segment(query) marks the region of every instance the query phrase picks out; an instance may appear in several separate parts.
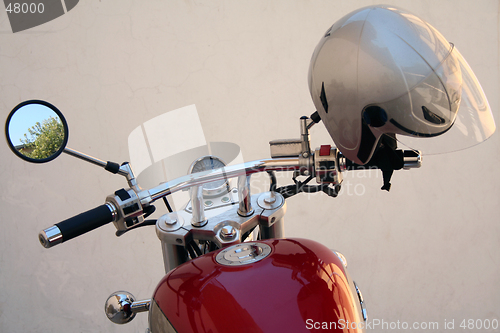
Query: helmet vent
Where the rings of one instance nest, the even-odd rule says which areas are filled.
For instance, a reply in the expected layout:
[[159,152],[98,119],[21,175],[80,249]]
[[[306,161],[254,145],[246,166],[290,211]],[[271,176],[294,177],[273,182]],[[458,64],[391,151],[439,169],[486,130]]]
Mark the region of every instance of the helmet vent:
[[323,81],[322,86],[320,97],[321,102],[326,113],[328,113],[328,104],[327,100],[324,86],[324,82]]
[[443,124],[445,123],[445,119],[439,116],[428,109],[427,107],[423,106],[422,107],[423,113],[426,120],[434,124],[439,124],[437,125]]

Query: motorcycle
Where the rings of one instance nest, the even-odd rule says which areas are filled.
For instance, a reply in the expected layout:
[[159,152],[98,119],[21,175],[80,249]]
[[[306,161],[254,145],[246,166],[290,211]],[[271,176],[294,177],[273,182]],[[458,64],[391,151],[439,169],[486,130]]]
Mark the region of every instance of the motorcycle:
[[[107,316],[112,322],[123,324],[133,319],[136,313],[148,311],[151,331],[184,332],[202,330],[229,331],[260,331],[293,330],[305,320],[317,322],[365,323],[367,315],[360,289],[347,274],[345,256],[311,240],[284,237],[285,198],[304,192],[323,192],[335,198],[340,190],[342,172],[363,167],[348,161],[334,148],[325,144],[313,152],[310,148],[309,129],[319,120],[316,116],[300,118],[300,140],[279,140],[271,142],[271,158],[227,167],[217,156],[204,156],[194,162],[190,170],[202,170],[149,189],[140,188],[129,163],[119,164],[100,160],[67,147],[68,127],[63,114],[53,105],[44,101],[30,100],[15,107],[8,120],[8,138],[13,138],[13,128],[40,128],[49,123],[59,126],[57,136],[44,147],[26,144],[10,145],[15,154],[28,161],[39,163],[50,161],[63,152],[102,167],[108,171],[125,177],[129,187],[118,190],[106,198],[106,203],[41,231],[38,238],[44,247],[50,248],[113,221],[118,236],[142,226],[154,225],[162,246],[166,275],[156,288],[151,299],[138,301],[128,292],[116,292],[109,297],[105,306]],[[163,215],[156,220],[146,220],[155,209],[153,204],[173,193],[190,188],[191,201],[182,209]],[[271,179],[270,191],[251,195],[250,179],[253,173],[268,172]],[[413,151],[396,151],[405,168],[420,167],[420,156]],[[294,172],[295,185],[277,188],[275,172]],[[249,306],[266,298],[266,307],[250,311]],[[229,179],[237,177],[237,187],[230,188]],[[307,185],[314,177],[319,186]],[[248,288],[254,285],[260,286],[256,291]],[[300,176],[307,176],[305,181],[296,180]],[[291,317],[291,312],[304,315]],[[33,120],[33,113],[41,120]],[[26,119],[32,122],[33,126],[27,125]]]
[[[7,119],[6,134],[11,150],[26,161],[38,163],[49,162],[64,153],[99,166],[110,172],[125,177],[128,187],[117,190],[106,198],[105,204],[56,224],[40,232],[39,241],[46,249],[63,243],[112,222],[119,236],[144,226],[154,226],[162,247],[165,275],[155,288],[150,299],[138,300],[130,293],[121,291],[112,294],[105,303],[106,316],[114,323],[123,324],[132,320],[137,313],[148,312],[150,332],[234,332],[307,331],[324,328],[326,322],[330,331],[363,332],[368,318],[363,297],[359,288],[347,271],[347,261],[343,255],[314,241],[300,238],[284,238],[284,217],[286,210],[286,199],[301,193],[322,193],[335,198],[340,194],[343,174],[368,168],[381,170],[383,177],[382,189],[389,190],[391,177],[395,170],[419,168],[422,162],[421,153],[415,149],[399,150],[394,147],[394,137],[381,134],[370,153],[358,153],[358,160],[349,159],[336,146],[324,145],[312,150],[309,130],[322,120],[332,137],[339,131],[331,121],[324,83],[317,97],[318,111],[299,119],[299,138],[270,141],[270,158],[228,166],[218,156],[208,155],[195,159],[189,169],[189,174],[150,188],[141,187],[130,163],[107,162],[67,147],[69,129],[64,116],[54,105],[42,100],[29,100],[16,106]],[[251,175],[265,173],[269,175],[269,190],[262,193],[252,194]],[[174,193],[189,190],[190,201],[184,206],[173,210],[167,198]],[[383,126],[375,124],[384,117],[380,109],[368,108],[363,116],[366,123],[375,128]],[[278,187],[275,173],[292,173],[293,185]],[[169,212],[156,219],[149,219],[161,200]],[[424,116],[434,123],[444,123],[440,116],[424,109]],[[18,128],[22,128],[38,138],[31,140],[27,136],[19,143]],[[41,141],[47,128],[53,129],[57,134]],[[335,32],[335,25],[324,35],[325,40]],[[237,182],[236,186],[230,185],[233,177]]]

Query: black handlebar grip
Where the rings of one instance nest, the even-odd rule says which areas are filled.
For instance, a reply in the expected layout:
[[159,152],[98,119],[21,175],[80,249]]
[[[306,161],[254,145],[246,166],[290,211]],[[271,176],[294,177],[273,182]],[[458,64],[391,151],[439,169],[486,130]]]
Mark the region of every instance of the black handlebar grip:
[[48,248],[76,237],[102,226],[114,220],[114,208],[109,204],[105,204],[80,214],[58,223],[51,227],[40,232],[39,237],[40,242],[44,247]]

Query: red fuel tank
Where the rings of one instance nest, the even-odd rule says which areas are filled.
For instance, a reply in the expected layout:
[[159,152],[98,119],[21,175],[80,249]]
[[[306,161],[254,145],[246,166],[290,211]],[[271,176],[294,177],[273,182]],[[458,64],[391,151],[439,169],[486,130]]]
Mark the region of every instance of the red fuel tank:
[[197,258],[178,267],[167,274],[159,283],[153,295],[150,310],[150,328],[153,333],[162,332],[305,332],[321,330],[333,332],[362,332],[364,325],[360,301],[354,285],[338,256],[328,248],[314,241],[303,239],[272,239],[234,245]]

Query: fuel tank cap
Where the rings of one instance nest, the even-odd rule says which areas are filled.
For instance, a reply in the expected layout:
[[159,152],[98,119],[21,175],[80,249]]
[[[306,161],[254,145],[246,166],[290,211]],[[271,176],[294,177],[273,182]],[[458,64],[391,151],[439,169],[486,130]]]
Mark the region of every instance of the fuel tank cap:
[[254,242],[246,242],[227,247],[217,254],[216,258],[216,262],[222,265],[231,266],[240,266],[249,264],[257,262],[267,257],[272,251],[270,246],[264,243]]

